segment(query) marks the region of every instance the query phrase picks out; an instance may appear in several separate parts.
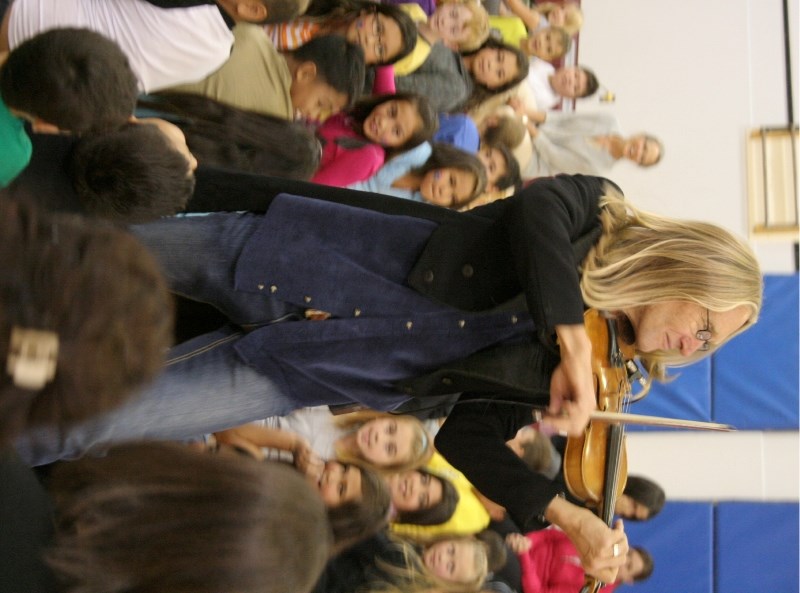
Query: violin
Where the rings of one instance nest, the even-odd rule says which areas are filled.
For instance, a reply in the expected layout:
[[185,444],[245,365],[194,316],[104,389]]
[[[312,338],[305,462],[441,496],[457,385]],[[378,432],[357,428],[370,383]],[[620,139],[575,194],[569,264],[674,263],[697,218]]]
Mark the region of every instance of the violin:
[[[567,486],[572,494],[596,507],[599,516],[608,526],[612,525],[616,500],[623,492],[627,478],[627,456],[625,446],[624,423],[591,420],[581,435],[576,437],[568,437],[564,457],[564,475]],[[615,320],[604,316],[601,312],[591,309],[584,314],[584,324],[592,346],[592,367],[598,410],[604,413],[619,413],[625,411],[631,400],[631,389],[627,361],[634,358],[634,346],[620,343]],[[588,577],[581,593],[596,593],[604,583],[592,577]]]

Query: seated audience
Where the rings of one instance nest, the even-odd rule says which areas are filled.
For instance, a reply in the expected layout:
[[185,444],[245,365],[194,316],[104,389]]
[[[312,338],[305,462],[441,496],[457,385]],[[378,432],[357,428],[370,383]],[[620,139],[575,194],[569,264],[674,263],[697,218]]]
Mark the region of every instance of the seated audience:
[[409,54],[417,42],[417,33],[416,26],[406,12],[392,5],[377,3],[367,0],[347,0],[331,7],[328,11],[322,14],[316,12],[291,21],[266,25],[264,28],[276,48],[282,51],[296,49],[314,37],[322,35],[337,34],[346,38],[348,42],[361,47],[364,53],[364,60],[367,65],[382,65],[395,63]]
[[367,179],[376,173],[393,156],[406,152],[431,139],[437,127],[437,116],[424,97],[409,92],[366,99],[357,104],[345,114],[338,114],[328,119],[316,130],[323,145],[321,163],[311,180],[316,183],[341,187]]
[[230,57],[221,68],[201,81],[172,88],[175,92],[200,94],[240,109],[287,119],[302,119],[321,121],[356,101],[364,83],[364,58],[361,49],[347,42],[345,38],[337,35],[328,35],[316,37],[297,49],[284,52],[278,51],[261,28],[253,25],[238,25],[234,31],[236,42]]
[[455,209],[465,206],[475,199],[484,191],[486,184],[486,173],[483,165],[477,157],[446,144],[439,144],[432,146],[428,143],[423,143],[416,148],[397,156],[387,163],[375,174],[366,180],[349,185],[350,189],[374,192]]
[[0,51],[13,49],[26,40],[47,29],[63,27],[79,27],[93,30],[118,43],[129,60],[137,79],[140,92],[148,92],[201,79],[218,69],[229,58],[234,40],[231,30],[237,22],[263,22],[267,20],[279,21],[299,14],[302,5],[296,0],[223,0],[208,2],[163,2],[159,0],[126,0],[108,3],[104,0],[14,0],[6,12],[0,32]]

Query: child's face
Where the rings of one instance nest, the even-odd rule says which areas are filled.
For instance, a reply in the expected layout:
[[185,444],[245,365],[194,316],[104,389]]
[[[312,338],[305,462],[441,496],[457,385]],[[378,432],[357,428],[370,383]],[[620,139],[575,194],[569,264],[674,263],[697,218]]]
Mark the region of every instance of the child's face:
[[406,100],[392,100],[382,103],[373,109],[364,121],[363,132],[367,139],[384,147],[397,147],[406,143],[416,131],[422,127],[422,120],[415,106]]
[[326,507],[334,508],[348,502],[361,500],[362,494],[362,474],[359,468],[353,465],[344,465],[335,461],[328,461],[325,465],[318,484],[319,491]]
[[414,470],[401,473],[393,474],[387,478],[393,506],[401,512],[409,512],[431,508],[440,503],[442,499],[442,484],[440,480],[426,473]]
[[466,40],[469,35],[469,31],[468,27],[474,17],[471,11],[465,4],[451,3],[439,5],[434,13],[429,18],[428,23],[432,30],[438,34],[446,45],[453,47]]
[[188,148],[185,136],[181,129],[172,123],[160,118],[145,118],[137,120],[139,124],[148,125],[155,125],[165,137],[168,143],[187,160],[189,174],[193,173],[196,169],[198,164],[197,160]]
[[416,436],[413,426],[410,422],[397,418],[376,418],[366,423],[356,431],[356,445],[363,459],[378,467],[387,467],[406,462],[412,458],[412,446]]
[[520,47],[527,55],[534,56],[549,62],[562,57],[565,52],[563,37],[558,31],[554,30],[550,27],[534,31],[527,39],[521,41]]
[[477,156],[483,164],[486,170],[487,176],[487,188],[498,189],[495,182],[501,177],[506,175],[508,167],[504,156],[500,151],[493,147],[486,145],[480,148]]
[[510,82],[517,76],[519,69],[515,55],[507,49],[495,48],[484,48],[476,53],[472,63],[471,72],[472,76],[477,82],[490,89],[499,88]]
[[[305,119],[315,121],[323,121],[329,116],[342,110],[347,104],[349,99],[347,95],[338,91],[315,75],[303,74],[298,73],[293,79],[290,90],[291,99],[296,119]],[[313,63],[308,62],[301,65],[301,69]]]
[[395,58],[400,52],[402,48],[402,36],[399,24],[393,19],[382,14],[371,12],[363,11],[349,26],[346,33],[346,37],[349,42],[358,45],[364,50],[365,64],[383,64]]
[[587,83],[587,76],[584,70],[575,66],[569,66],[558,69],[551,77],[551,86],[558,95],[568,98],[577,98],[582,96],[586,93]]
[[424,175],[420,188],[420,192],[425,201],[433,204],[449,208],[457,208],[465,204],[471,197],[477,181],[472,173],[464,170],[451,167],[446,167],[429,171]]
[[425,566],[439,578],[448,582],[461,583],[468,583],[474,581],[478,575],[478,569],[476,565],[476,553],[475,544],[466,540],[444,540],[433,544],[426,549],[423,554],[423,559]]

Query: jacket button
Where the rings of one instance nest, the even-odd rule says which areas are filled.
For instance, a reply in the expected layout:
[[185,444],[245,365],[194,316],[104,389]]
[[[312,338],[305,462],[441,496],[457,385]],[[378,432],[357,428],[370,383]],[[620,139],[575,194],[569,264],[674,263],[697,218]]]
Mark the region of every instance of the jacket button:
[[453,380],[448,377],[444,377],[441,382],[445,385],[450,386],[453,384]]
[[271,293],[276,293],[278,289],[279,288],[275,285],[271,285],[269,290],[270,290]]
[[467,264],[462,267],[462,273],[463,277],[467,278],[471,278],[474,274],[474,269],[471,265]]
[[423,278],[424,282],[431,284],[434,280],[434,272],[431,270],[426,270],[423,275]]

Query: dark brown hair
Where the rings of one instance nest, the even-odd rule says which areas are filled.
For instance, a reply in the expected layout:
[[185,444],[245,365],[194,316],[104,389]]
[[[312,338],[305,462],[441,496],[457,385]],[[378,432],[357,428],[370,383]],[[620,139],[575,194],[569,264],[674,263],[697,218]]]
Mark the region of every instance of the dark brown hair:
[[10,439],[27,426],[50,425],[55,431],[114,407],[123,401],[131,391],[156,375],[172,339],[172,303],[164,280],[153,257],[133,237],[111,226],[98,222],[91,225],[78,217],[48,214],[15,202],[0,200],[0,329],[0,359],[5,364],[9,351],[12,328],[16,327],[54,332],[58,335],[59,346],[55,378],[38,391],[15,386],[11,376],[5,372],[0,375],[0,441]]
[[55,469],[52,484],[56,504],[57,530],[54,544],[46,559],[70,593],[107,593],[168,591],[172,593],[282,593],[286,591],[308,591],[315,583],[328,559],[331,533],[321,497],[295,470],[280,463],[265,463],[243,457],[217,457],[169,442],[119,446],[102,458],[90,458],[62,464]]

